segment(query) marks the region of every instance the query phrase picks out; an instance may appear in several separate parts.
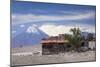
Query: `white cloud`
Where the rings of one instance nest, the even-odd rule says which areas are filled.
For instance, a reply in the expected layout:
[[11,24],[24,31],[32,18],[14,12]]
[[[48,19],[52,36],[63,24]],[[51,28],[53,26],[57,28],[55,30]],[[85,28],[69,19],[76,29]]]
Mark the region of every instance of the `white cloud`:
[[68,34],[72,34],[70,31],[70,29],[76,27],[76,28],[79,27],[82,32],[88,32],[92,33],[90,32],[95,33],[95,27],[94,26],[86,25],[69,25],[71,26],[63,25],[51,25],[45,24],[47,25],[43,25],[39,28],[50,36],[55,36],[59,34],[62,34],[67,33]]
[[27,14],[13,14],[12,16],[12,20],[13,24],[18,24],[22,23],[31,22],[44,21],[54,21],[67,20],[83,20],[91,18],[94,18],[95,16],[95,12],[89,11],[90,12],[81,13],[73,15],[56,15],[58,16],[54,15],[49,16],[47,15],[41,15]]
[[20,25],[21,28],[22,26],[22,28],[26,26],[24,25]]
[[12,32],[13,34],[17,32],[15,31],[14,29]]

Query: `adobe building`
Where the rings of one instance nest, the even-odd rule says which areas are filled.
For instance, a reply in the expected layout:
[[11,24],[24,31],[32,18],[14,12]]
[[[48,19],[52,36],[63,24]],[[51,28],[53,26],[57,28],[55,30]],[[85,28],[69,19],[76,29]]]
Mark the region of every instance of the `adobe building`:
[[65,38],[64,34],[59,34],[59,36],[54,36],[44,39],[42,39],[42,53],[43,55],[48,54],[54,54],[59,52],[63,52],[66,51],[66,48],[71,46],[68,44],[68,40],[65,40]]

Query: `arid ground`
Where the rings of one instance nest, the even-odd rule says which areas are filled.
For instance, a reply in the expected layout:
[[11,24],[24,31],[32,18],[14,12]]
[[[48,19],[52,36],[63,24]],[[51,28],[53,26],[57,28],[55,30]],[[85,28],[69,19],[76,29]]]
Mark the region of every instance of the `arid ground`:
[[[62,53],[51,55],[46,55],[38,54],[37,50],[38,51],[41,53],[40,51],[42,51],[42,49],[40,45],[37,46],[33,46],[20,48],[12,48],[11,59],[11,64],[12,66],[19,65],[31,65],[42,64],[57,63],[73,62],[90,61],[95,61],[95,51],[88,51],[79,53],[77,52],[70,52]],[[19,56],[20,55],[13,55],[17,53],[17,54],[20,53],[24,53],[22,52],[27,52],[27,54],[25,54],[25,53]]]

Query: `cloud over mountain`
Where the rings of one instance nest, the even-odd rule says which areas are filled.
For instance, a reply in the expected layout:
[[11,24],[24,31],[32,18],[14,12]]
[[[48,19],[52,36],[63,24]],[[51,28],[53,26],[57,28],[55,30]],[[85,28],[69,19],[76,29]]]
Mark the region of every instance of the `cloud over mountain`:
[[71,34],[70,29],[73,28],[78,28],[79,27],[82,32],[84,32],[95,33],[95,27],[90,25],[77,25],[79,24],[73,25],[56,25],[50,24],[52,25],[49,24],[45,24],[47,25],[43,25],[39,28],[46,33],[51,36],[55,36],[59,34],[65,34],[63,33]]

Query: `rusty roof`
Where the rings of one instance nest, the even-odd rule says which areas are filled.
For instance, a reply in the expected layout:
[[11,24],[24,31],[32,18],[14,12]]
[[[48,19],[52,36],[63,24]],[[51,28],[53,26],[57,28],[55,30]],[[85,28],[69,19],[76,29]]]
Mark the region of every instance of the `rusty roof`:
[[67,40],[44,40],[40,43],[67,43],[69,41]]

